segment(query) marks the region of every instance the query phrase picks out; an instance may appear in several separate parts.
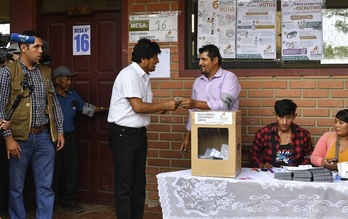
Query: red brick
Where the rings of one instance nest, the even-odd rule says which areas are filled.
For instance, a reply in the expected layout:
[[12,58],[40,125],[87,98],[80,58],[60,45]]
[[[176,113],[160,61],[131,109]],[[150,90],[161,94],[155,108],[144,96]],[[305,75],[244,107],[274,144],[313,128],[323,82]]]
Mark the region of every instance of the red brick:
[[297,117],[295,120],[295,124],[296,123],[301,126],[313,126],[315,125],[315,121],[317,121],[313,118],[301,118]]
[[344,108],[344,100],[340,99],[333,99],[323,100],[319,99],[318,102],[318,107],[337,107]]
[[313,98],[308,99],[302,98],[298,98],[300,99],[293,99],[293,101],[297,104],[298,108],[299,109],[303,107],[307,107],[314,108],[316,105],[316,100]]
[[317,137],[319,137],[324,134],[324,133],[329,131],[329,128],[324,128],[320,127],[316,128],[312,127],[309,128],[308,126],[307,130],[308,128],[308,132],[309,130],[311,134],[311,137],[316,135],[320,135]]
[[318,81],[317,84],[317,88],[320,89],[329,89],[327,88],[334,89],[342,89],[343,87],[343,81],[337,80],[333,81]]
[[329,90],[303,90],[303,97],[306,98],[318,98],[329,97]]
[[276,90],[276,95],[274,95],[278,98],[285,98],[289,99],[297,97],[300,97],[301,95],[301,91],[299,90],[293,90],[287,89],[285,90]]
[[181,159],[179,160],[173,160],[172,162],[172,166],[175,167],[189,168],[191,164],[191,160],[185,159]]
[[[170,90],[160,89],[158,90],[153,90],[154,100],[158,99],[158,98],[155,97],[166,97],[170,96]],[[156,101],[152,101],[154,102]]]
[[161,133],[160,136],[160,140],[169,140],[176,141],[180,141],[182,140],[182,136],[181,134],[173,133]]
[[159,170],[159,168],[149,167],[146,168],[146,173],[149,174],[158,174]]
[[160,85],[160,89],[183,89],[183,84],[182,82],[176,81],[171,82],[165,81],[167,82],[162,82]]
[[285,81],[262,81],[261,84],[262,89],[283,89],[287,88],[287,82]]
[[148,149],[147,153],[147,157],[158,157],[159,153],[159,151],[158,150],[154,150]]
[[334,98],[347,98],[348,96],[348,90],[332,90],[331,92],[331,96]]
[[192,93],[192,90],[185,89],[183,90],[172,90],[172,95],[173,97],[177,97],[190,98]]
[[149,131],[167,132],[171,131],[170,130],[170,125],[168,124],[150,124],[148,128]]
[[334,127],[334,117],[330,118],[318,118],[317,121],[317,126],[332,127]]
[[261,120],[260,117],[255,117],[247,116],[249,117],[244,118],[246,117],[242,118],[242,124],[245,125],[260,125]]
[[261,100],[259,99],[247,98],[249,99],[240,99],[240,105],[239,103],[240,108],[243,106],[251,107],[255,106],[253,107],[260,107],[261,105]]
[[272,90],[249,90],[249,97],[256,98],[267,98],[265,97],[269,98],[273,97],[274,91]]
[[249,111],[249,116],[269,116],[273,114],[273,108],[267,107],[268,108],[264,107],[266,108],[249,108],[248,113]]
[[[129,5],[128,9],[130,13],[131,12],[134,12],[145,11],[146,6],[143,4],[135,4],[133,5]],[[132,54],[130,53],[132,52],[128,53],[128,54]]]
[[169,11],[170,7],[170,5],[166,3],[158,3],[154,4],[147,4],[147,10],[150,11]]
[[159,138],[159,133],[157,132],[153,132],[149,131],[147,132],[148,140],[158,140]]
[[148,158],[147,162],[148,164],[148,166],[169,166],[170,164],[170,160],[166,159],[158,159]]
[[183,117],[181,116],[160,116],[160,119],[161,123],[183,123]]
[[148,148],[159,149],[168,149],[170,148],[169,143],[171,142],[165,141],[167,142],[160,141],[159,142],[157,138],[156,141],[148,141]]
[[260,81],[241,81],[243,80],[239,81],[240,84],[242,89],[259,89],[261,88],[261,84]]
[[297,81],[289,81],[289,88],[292,89],[314,89],[315,87],[315,81],[307,81],[309,80],[304,81],[300,81],[296,80]]
[[329,109],[303,109],[302,112],[303,112],[303,116],[306,117],[325,117],[329,116]]
[[160,157],[165,158],[181,158],[182,154],[181,156],[181,153],[179,149],[181,148],[177,148],[176,152],[175,150],[162,150],[159,152],[160,156]]

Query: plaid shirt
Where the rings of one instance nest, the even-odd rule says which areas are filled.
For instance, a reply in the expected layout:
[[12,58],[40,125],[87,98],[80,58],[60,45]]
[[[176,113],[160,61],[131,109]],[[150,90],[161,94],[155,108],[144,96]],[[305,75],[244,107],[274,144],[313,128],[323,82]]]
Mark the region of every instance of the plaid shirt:
[[[273,151],[277,151],[280,145],[280,138],[277,131],[277,123],[272,123],[262,128],[256,133],[250,153],[249,160],[252,167],[259,167],[259,163],[268,163],[274,166],[274,160],[277,155],[273,155]],[[308,131],[294,123],[291,126],[291,156],[290,158],[292,162],[290,166],[296,166],[301,165],[310,164],[310,156],[313,150],[312,142],[309,131]],[[272,135],[274,135],[274,141],[276,146],[276,150],[273,150],[272,143]]]
[[[20,62],[24,74],[28,75],[28,82],[30,85],[34,85],[34,90],[30,96],[32,103],[32,121],[31,127],[39,127],[48,123],[49,121],[48,115],[46,113],[46,107],[47,103],[46,98],[46,88],[38,65],[35,65],[30,71],[24,64],[21,59]],[[4,120],[6,116],[5,111],[7,105],[10,100],[11,85],[11,81],[10,74],[8,67],[4,67],[0,73],[0,105],[1,103],[0,112],[0,119]],[[56,95],[53,95],[53,110],[56,121],[58,133],[63,133],[63,114]],[[12,135],[11,130],[3,131],[3,135],[6,136]],[[51,89],[54,91],[53,85],[51,85]]]

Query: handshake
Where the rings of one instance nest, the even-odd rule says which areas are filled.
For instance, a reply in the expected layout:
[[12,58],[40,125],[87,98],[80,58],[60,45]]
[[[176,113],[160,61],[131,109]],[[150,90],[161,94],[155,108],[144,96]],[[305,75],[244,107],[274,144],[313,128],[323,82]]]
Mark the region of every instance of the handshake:
[[173,111],[175,110],[181,105],[183,108],[188,109],[194,108],[194,102],[196,101],[190,98],[175,97],[174,100],[170,100],[166,102],[165,101],[166,110],[163,111],[162,114],[166,113],[168,111]]

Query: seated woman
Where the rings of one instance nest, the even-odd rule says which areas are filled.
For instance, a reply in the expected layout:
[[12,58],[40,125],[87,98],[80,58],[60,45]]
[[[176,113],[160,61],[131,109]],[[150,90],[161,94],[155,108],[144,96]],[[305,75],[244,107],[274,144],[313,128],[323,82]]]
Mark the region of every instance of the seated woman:
[[315,166],[323,166],[331,170],[337,170],[337,162],[348,161],[348,109],[345,109],[338,112],[335,117],[335,126],[334,124],[335,131],[330,132],[326,132],[318,141],[311,156],[311,163]]

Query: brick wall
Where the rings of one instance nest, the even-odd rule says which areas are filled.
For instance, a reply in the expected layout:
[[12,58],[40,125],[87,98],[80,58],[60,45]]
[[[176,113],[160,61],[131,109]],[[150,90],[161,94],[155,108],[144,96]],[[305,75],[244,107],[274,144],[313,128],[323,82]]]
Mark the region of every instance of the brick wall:
[[[239,77],[242,89],[240,96],[240,108],[243,114],[242,122],[243,160],[243,166],[248,166],[248,152],[256,131],[263,126],[274,121],[273,112],[273,108],[275,100],[286,98],[294,99],[298,106],[296,122],[310,131],[314,144],[323,133],[333,128],[334,117],[337,111],[348,106],[345,98],[348,94],[346,77],[330,76],[310,76],[306,77],[302,76],[293,76],[283,77]],[[185,131],[185,125],[187,121],[188,111],[181,108],[174,112],[170,112],[164,115],[160,114],[154,114],[148,131],[149,142],[147,172],[147,202],[149,206],[158,206],[158,195],[156,174],[163,172],[173,171],[190,168],[190,155],[187,155],[183,158],[179,150]],[[171,48],[171,79],[152,79],[151,83],[154,94],[154,101],[161,101],[171,99],[178,96],[183,97],[190,97],[192,85],[194,78],[183,77],[179,77],[178,68],[178,53],[179,45],[176,43],[160,43],[161,48]],[[128,0],[129,8],[128,6],[129,13],[178,10],[178,1],[152,0]],[[134,45],[130,44],[129,52]]]

